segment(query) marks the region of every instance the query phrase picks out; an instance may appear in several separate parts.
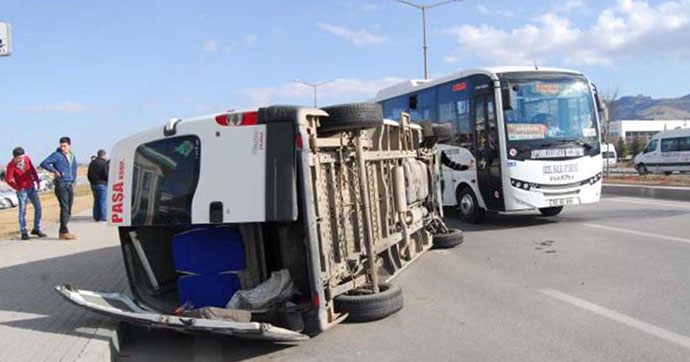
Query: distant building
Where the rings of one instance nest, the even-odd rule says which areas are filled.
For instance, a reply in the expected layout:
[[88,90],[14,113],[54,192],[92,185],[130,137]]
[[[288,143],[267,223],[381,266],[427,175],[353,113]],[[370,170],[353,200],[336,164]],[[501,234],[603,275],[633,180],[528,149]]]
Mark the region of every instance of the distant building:
[[657,133],[662,131],[675,129],[678,128],[690,128],[690,119],[686,120],[627,120],[611,121],[610,126],[610,132],[611,140],[623,138],[627,144],[632,144],[634,137],[640,137],[645,143]]

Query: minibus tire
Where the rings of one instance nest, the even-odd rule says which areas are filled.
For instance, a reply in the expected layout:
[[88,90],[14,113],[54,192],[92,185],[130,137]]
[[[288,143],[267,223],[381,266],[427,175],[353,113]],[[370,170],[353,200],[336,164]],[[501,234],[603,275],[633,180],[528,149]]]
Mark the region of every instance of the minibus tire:
[[[472,223],[472,224],[481,222],[485,216],[485,210],[479,206],[477,198],[470,186],[466,186],[461,188],[460,188],[456,194],[457,204],[460,215],[461,220],[468,223]],[[462,211],[466,208],[462,204],[464,198],[468,198],[469,201],[471,201],[472,206],[468,212]]]
[[639,175],[646,175],[649,173],[648,170],[645,165],[641,163],[637,166],[637,170]]
[[539,208],[539,212],[543,215],[541,216],[547,216],[547,217],[551,216],[555,216],[561,213],[564,207],[562,206],[554,206],[556,207]]
[[464,240],[463,234],[462,230],[457,229],[453,228],[449,228],[447,233],[441,233],[433,235],[433,244],[434,248],[441,249],[451,248],[461,244]]
[[269,123],[285,121],[291,121],[297,118],[297,107],[293,106],[269,106],[271,107],[258,108],[258,118],[261,123]]
[[402,289],[397,285],[386,283],[379,283],[379,293],[357,294],[342,294],[334,298],[334,308],[337,313],[348,313],[347,322],[367,322],[381,319],[391,315],[402,309],[403,305],[403,298]]
[[347,131],[351,130],[373,128],[383,125],[383,114],[381,105],[374,103],[353,103],[320,108],[329,114],[329,117],[321,118],[320,123],[319,132],[328,132]]

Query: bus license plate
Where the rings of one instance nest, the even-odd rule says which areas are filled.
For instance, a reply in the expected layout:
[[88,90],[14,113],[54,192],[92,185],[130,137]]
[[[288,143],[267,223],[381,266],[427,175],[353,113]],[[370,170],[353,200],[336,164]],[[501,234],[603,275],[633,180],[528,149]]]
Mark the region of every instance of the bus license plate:
[[551,199],[549,201],[549,205],[552,206],[562,206],[575,204],[575,198],[571,197],[567,198]]

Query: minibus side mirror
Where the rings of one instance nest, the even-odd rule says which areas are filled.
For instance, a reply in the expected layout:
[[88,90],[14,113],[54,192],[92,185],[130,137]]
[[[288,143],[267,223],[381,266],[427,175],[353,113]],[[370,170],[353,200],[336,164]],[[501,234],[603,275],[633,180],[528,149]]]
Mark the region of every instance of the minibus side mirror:
[[502,105],[503,110],[513,110],[511,86],[509,82],[505,82],[502,86],[501,89]]

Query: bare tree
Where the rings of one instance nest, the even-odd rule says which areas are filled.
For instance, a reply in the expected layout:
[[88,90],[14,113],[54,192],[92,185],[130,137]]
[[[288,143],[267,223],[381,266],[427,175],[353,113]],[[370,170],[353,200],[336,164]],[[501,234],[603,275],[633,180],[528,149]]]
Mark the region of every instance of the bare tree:
[[[617,86],[608,89],[600,94],[601,101],[605,104],[606,108],[604,115],[604,144],[606,144],[606,149],[607,153],[605,156],[609,156],[610,133],[610,123],[613,118],[615,118],[615,113],[616,103],[618,99],[619,95],[619,90]],[[606,175],[609,176],[609,161],[606,157]]]

